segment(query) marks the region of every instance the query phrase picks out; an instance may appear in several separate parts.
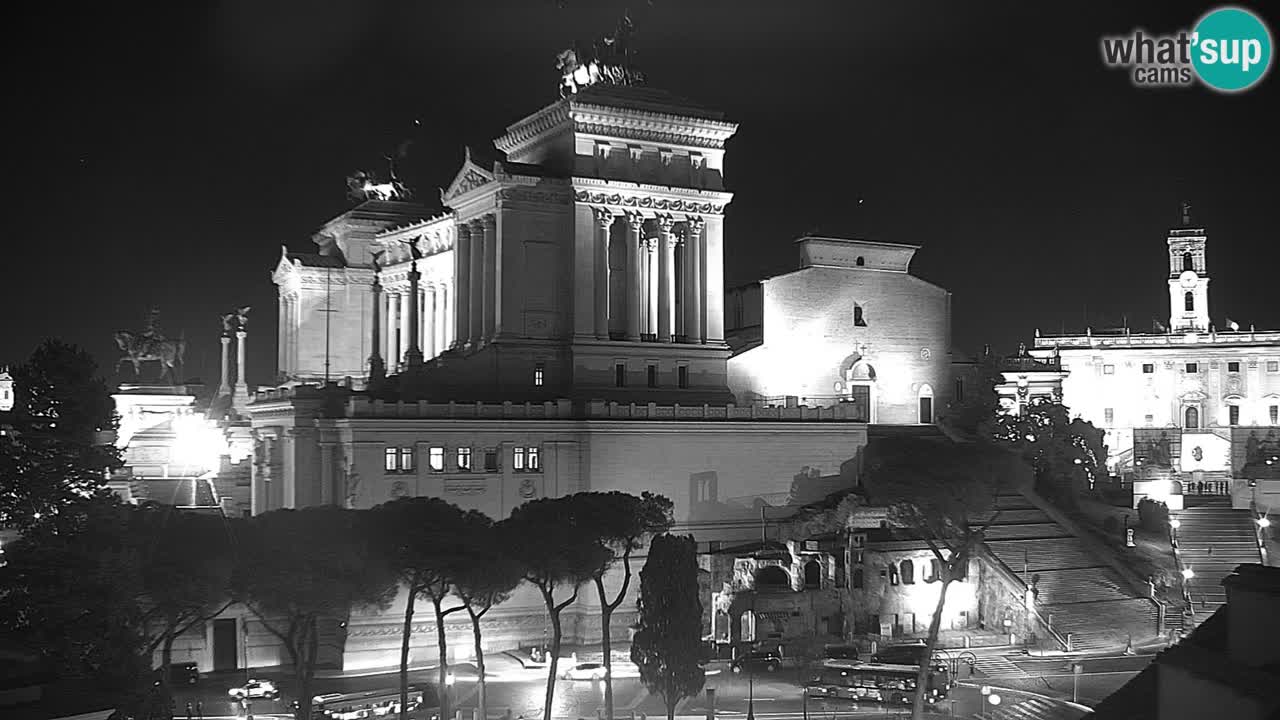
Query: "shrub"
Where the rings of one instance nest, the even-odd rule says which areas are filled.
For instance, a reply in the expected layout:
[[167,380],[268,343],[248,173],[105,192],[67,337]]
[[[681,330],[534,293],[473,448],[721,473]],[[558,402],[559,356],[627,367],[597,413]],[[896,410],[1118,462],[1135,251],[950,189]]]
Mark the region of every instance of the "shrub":
[[1141,526],[1147,530],[1156,531],[1168,531],[1169,511],[1165,503],[1145,498],[1139,504],[1138,509]]

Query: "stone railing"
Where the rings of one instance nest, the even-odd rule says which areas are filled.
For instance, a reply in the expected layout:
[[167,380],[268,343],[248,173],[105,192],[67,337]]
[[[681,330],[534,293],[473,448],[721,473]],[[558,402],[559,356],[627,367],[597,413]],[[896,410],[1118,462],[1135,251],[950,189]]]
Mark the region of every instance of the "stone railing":
[[351,398],[348,402],[348,417],[459,419],[572,419],[574,415],[571,401],[567,399],[537,403],[515,403],[511,402],[493,403],[476,402],[468,403],[449,402],[435,403],[426,401],[412,402],[388,402],[363,398]]
[[703,405],[667,405],[606,402],[601,400],[593,400],[586,405],[586,419],[733,421],[865,422],[852,404],[817,407],[804,406],[786,407],[737,406],[731,403],[723,406]]
[[1242,342],[1259,343],[1263,342],[1272,343],[1280,342],[1280,331],[1215,331],[1213,332],[1198,332],[1122,334],[1095,334],[1054,336],[1050,335],[1040,336],[1035,339],[1035,348],[1040,349],[1059,347],[1139,347],[1162,346],[1201,345],[1221,343]]

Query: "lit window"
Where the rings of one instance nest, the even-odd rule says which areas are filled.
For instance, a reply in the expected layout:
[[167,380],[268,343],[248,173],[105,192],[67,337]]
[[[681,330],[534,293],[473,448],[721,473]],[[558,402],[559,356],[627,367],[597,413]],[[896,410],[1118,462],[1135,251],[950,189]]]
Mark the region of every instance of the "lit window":
[[1109,426],[1113,424],[1114,420],[1114,408],[1104,408],[1104,420],[1105,424]]
[[647,366],[647,386],[651,388],[657,388],[657,366],[651,364]]
[[1227,371],[1230,373],[1240,373],[1240,362],[1236,361],[1229,361],[1227,364]]
[[1145,374],[1154,374],[1154,364],[1150,363],[1146,363],[1142,365],[1142,372]]
[[615,364],[615,387],[626,387],[626,364],[620,362]]
[[535,366],[534,373],[534,385],[539,387],[544,385],[544,368],[543,364],[539,363]]
[[411,447],[389,447],[384,450],[384,470],[389,473],[402,472],[411,472],[414,467],[414,449]]
[[1229,425],[1234,426],[1239,425],[1240,417],[1240,408],[1237,404],[1228,406],[1229,421]]
[[540,472],[540,453],[538,446],[514,447],[513,458],[513,470],[517,472]]
[[472,449],[469,447],[461,447],[457,449],[457,467],[459,471],[468,472],[472,469]]
[[485,472],[495,472],[499,469],[498,452],[496,449],[485,449]]
[[540,451],[539,447],[535,446],[531,446],[526,449],[527,461],[527,469],[531,472],[541,472]]
[[429,450],[429,467],[432,472],[443,472],[445,468],[445,449],[442,447],[431,447]]
[[895,586],[899,584],[899,577],[898,570],[896,566],[890,566],[888,569],[889,580],[890,584]]
[[688,367],[683,365],[677,367],[677,379],[679,388],[689,388],[688,379]]
[[1185,372],[1189,374],[1194,374],[1198,372],[1198,363],[1185,363]]
[[399,452],[400,460],[399,470],[402,472],[411,472],[414,468],[414,450],[410,447],[402,447]]
[[1115,370],[1114,365],[1108,364],[1103,366],[1103,373],[1107,375],[1113,375]]
[[384,470],[387,472],[394,472],[398,470],[398,450],[393,447],[387,447],[384,452]]
[[526,454],[526,448],[522,447],[515,447],[513,450],[513,458],[512,469],[516,472],[522,472],[525,470]]

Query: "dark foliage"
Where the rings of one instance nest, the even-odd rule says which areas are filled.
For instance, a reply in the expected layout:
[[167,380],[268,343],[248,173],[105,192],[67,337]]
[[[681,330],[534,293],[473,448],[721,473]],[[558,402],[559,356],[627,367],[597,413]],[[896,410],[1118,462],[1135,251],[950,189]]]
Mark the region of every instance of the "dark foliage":
[[703,650],[701,636],[703,607],[699,595],[696,547],[692,536],[664,535],[653,538],[645,566],[640,572],[639,625],[632,643],[631,659],[639,668],[642,682],[648,690],[663,699],[669,720],[673,720],[676,706],[681,699],[694,696],[704,687],[705,673],[701,665]]

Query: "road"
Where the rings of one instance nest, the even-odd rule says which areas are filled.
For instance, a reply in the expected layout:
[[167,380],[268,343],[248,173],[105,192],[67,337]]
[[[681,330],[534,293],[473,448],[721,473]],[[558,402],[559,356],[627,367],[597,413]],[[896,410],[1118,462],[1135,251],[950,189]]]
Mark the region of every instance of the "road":
[[[1073,720],[1084,714],[1022,693],[1027,692],[1070,698],[1074,679],[1071,664],[1081,662],[1084,672],[1078,677],[1080,702],[1092,706],[1150,663],[1151,655],[1090,657],[1075,661],[1062,657],[1046,658],[990,653],[980,655],[975,671],[961,670],[961,684],[934,710],[944,716],[975,718],[983,707],[979,687],[986,684],[1003,694],[1001,711],[1019,711],[1022,717],[1050,720]],[[704,687],[714,691],[717,716],[744,719],[750,703],[760,720],[800,720],[808,710],[809,720],[851,716],[896,717],[895,713],[877,705],[857,707],[847,702],[837,704],[811,700],[806,708],[799,686],[799,671],[783,669],[775,673],[758,673],[754,678],[711,668]],[[501,717],[509,707],[513,718],[540,718],[545,691],[544,671],[509,666],[489,673],[487,700],[490,718]],[[245,681],[244,671],[231,675],[203,677],[199,686],[176,690],[178,714],[185,717],[185,703],[200,701],[205,719],[243,717],[225,691]],[[552,715],[558,719],[595,718],[604,708],[603,682],[559,680]],[[640,685],[634,666],[614,668],[615,717],[629,717],[632,712],[652,718],[665,716],[664,704]],[[283,697],[276,701],[255,700],[251,708],[254,717],[288,717],[294,685],[287,671],[253,671],[253,677],[276,680]],[[398,687],[395,673],[315,680],[314,694]],[[478,704],[475,667],[454,666],[453,705],[468,712]],[[705,692],[680,704],[677,715],[705,717],[710,703]],[[410,683],[433,685],[437,675],[433,669],[410,672]]]

